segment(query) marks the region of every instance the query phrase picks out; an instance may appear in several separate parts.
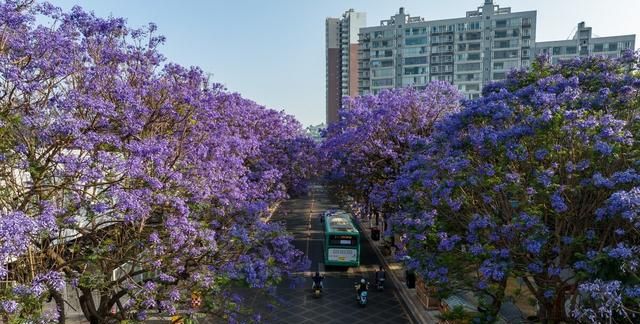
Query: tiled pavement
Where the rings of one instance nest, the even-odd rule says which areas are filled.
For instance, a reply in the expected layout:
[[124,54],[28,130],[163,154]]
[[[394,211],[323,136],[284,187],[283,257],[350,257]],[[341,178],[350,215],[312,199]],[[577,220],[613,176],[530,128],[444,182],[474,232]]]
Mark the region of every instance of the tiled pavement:
[[265,311],[263,299],[257,298],[252,303],[256,311],[262,310],[263,318],[268,323],[392,323],[410,323],[409,319],[390,289],[383,292],[370,291],[368,303],[365,307],[360,307],[356,302],[352,279],[328,277],[325,282],[325,288],[320,298],[313,297],[310,287],[288,288],[278,288],[277,296],[281,300],[272,312]]
[[[330,208],[339,207],[332,203],[323,188],[315,186],[309,196],[284,202],[271,221],[286,221],[287,229],[294,234],[294,245],[308,256],[312,262],[311,268],[312,272],[304,273],[305,283],[295,288],[290,288],[286,283],[277,288],[277,295],[280,301],[271,313],[266,313],[264,319],[270,323],[414,323],[405,308],[398,297],[397,290],[389,281],[384,292],[370,290],[367,307],[361,307],[357,304],[354,287],[355,281],[364,276],[373,284],[374,274],[381,262],[367,239],[363,237],[361,241],[361,266],[356,268],[323,267],[322,230],[320,220],[321,213]],[[310,274],[318,269],[326,276],[322,295],[319,299],[312,296]],[[256,310],[264,308],[265,300],[258,298],[252,303]]]

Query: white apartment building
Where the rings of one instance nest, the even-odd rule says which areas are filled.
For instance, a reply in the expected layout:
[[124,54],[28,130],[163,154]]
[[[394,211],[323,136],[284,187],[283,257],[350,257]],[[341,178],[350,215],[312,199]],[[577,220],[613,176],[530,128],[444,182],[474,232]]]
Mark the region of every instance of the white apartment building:
[[467,12],[465,17],[449,19],[426,21],[419,16],[411,17],[402,7],[397,14],[375,26],[360,29],[359,86],[359,94],[375,94],[385,89],[409,86],[421,88],[431,81],[440,80],[451,82],[470,98],[479,97],[483,85],[493,80],[504,79],[507,72],[513,68],[530,66],[535,40],[536,11],[511,12],[511,8],[501,8],[490,0],[486,0],[483,6]]
[[580,22],[573,37],[567,40],[536,42],[536,54],[547,54],[550,56],[552,63],[556,63],[561,60],[584,56],[597,55],[601,55],[611,57],[618,57],[626,50],[631,49],[635,49],[635,34],[606,37],[593,37],[592,28],[586,26],[584,22]]

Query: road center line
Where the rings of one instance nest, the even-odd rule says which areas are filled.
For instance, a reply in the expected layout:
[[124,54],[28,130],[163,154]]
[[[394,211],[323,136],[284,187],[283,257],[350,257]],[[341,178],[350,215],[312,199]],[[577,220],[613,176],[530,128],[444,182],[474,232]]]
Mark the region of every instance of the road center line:
[[307,237],[306,244],[306,250],[305,254],[308,258],[309,254],[309,247],[311,235],[311,228],[312,214],[315,200],[314,195],[314,191],[312,188],[311,195],[311,204],[308,217]]

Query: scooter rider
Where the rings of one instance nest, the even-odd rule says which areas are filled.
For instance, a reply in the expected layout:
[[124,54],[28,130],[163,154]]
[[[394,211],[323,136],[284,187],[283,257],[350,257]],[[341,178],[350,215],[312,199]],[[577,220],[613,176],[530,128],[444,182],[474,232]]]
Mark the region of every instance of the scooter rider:
[[315,274],[312,278],[314,283],[312,288],[314,288],[317,286],[321,288],[319,289],[323,289],[323,282],[324,276],[321,276],[317,270]]
[[359,301],[360,297],[360,296],[363,291],[367,291],[368,287],[368,283],[363,277],[360,281],[360,282],[357,287],[357,297]]
[[381,267],[380,265],[379,270],[380,271],[376,271],[375,276],[377,282],[381,281],[380,280],[384,281],[386,276],[386,273],[382,265]]

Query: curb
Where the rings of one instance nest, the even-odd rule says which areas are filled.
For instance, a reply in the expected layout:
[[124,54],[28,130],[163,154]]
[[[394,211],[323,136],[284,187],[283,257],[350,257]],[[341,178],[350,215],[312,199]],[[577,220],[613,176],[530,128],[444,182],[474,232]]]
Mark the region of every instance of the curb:
[[409,289],[405,287],[404,283],[399,280],[391,269],[385,257],[383,256],[378,247],[371,238],[371,231],[365,231],[359,219],[358,220],[358,224],[365,234],[365,236],[385,268],[387,276],[388,276],[396,287],[404,304],[409,310],[409,314],[416,323],[438,323],[438,320],[429,315],[418,302],[416,298],[412,298],[410,294]]
[[282,202],[282,200],[278,201],[268,208],[268,216],[264,217],[261,217],[261,220],[266,223],[268,223],[272,217],[276,212],[279,208]]

